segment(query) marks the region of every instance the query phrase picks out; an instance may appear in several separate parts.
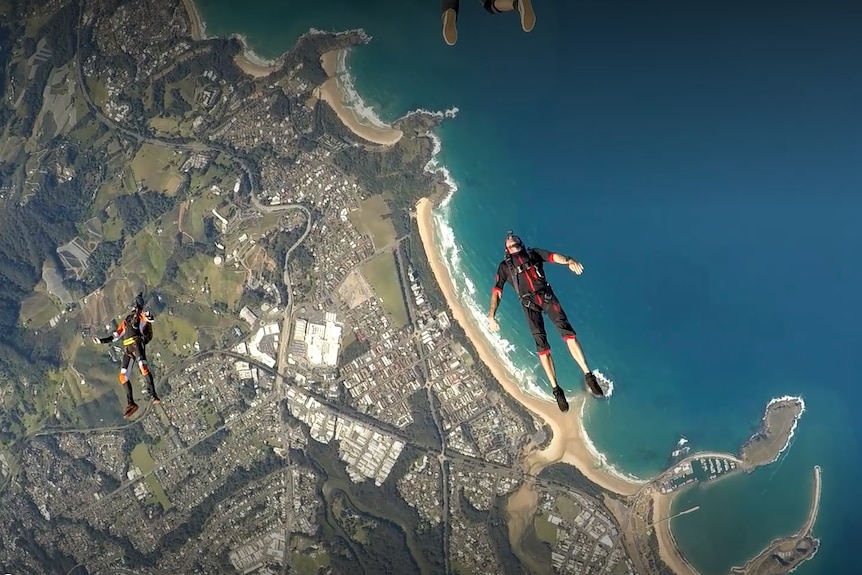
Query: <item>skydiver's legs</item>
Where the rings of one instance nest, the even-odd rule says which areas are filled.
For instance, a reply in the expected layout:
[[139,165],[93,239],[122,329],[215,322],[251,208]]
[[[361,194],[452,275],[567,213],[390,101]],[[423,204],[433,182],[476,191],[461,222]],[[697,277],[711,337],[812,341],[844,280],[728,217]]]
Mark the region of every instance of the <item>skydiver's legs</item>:
[[576,336],[576,332],[571,325],[563,308],[552,291],[547,291],[543,303],[543,308],[556,327],[567,346],[570,353],[584,374],[587,387],[593,395],[600,396],[605,395],[589,367],[582,348]]
[[[530,0],[480,0],[487,11],[492,14],[498,14],[506,12],[517,11],[520,18],[522,29],[526,32],[530,32],[535,25],[536,17]],[[457,42],[457,20],[459,9],[459,0],[441,0],[443,36],[446,43],[451,46]]]
[[451,46],[455,44],[457,40],[457,17],[459,9],[459,0],[441,0],[442,14],[442,31],[445,42]]
[[490,13],[495,14],[512,11],[518,11],[520,17],[522,28],[525,32],[530,32],[535,25],[536,18],[531,4],[531,0],[483,0],[483,4],[486,10]]
[[144,345],[138,345],[138,363],[140,371],[147,384],[147,389],[151,397],[154,404],[160,403],[160,399],[156,393],[154,385],[154,378],[152,373],[149,369],[148,362]]
[[543,368],[552,386],[552,390],[555,398],[561,411],[568,411],[569,406],[564,392],[557,382],[554,363],[550,351],[550,347],[548,343],[542,312],[540,307],[531,305],[530,307],[524,307],[525,315],[535,342],[538,357]]
[[138,408],[137,404],[134,402],[132,386],[127,376],[128,368],[133,357],[133,353],[128,349],[126,349],[122,360],[120,372],[118,376],[120,383],[124,386],[127,400],[127,406],[124,413],[124,417],[130,417]]

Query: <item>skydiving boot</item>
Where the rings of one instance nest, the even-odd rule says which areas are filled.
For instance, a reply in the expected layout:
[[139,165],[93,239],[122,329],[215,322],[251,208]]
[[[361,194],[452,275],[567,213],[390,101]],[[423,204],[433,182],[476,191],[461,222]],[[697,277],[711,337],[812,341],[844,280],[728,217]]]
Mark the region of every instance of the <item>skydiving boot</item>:
[[131,417],[138,409],[138,405],[133,402],[128,404],[124,412],[124,413],[123,417],[127,419]]
[[127,405],[123,417],[127,419],[131,417],[138,409],[138,405],[134,401],[132,387],[128,379],[126,378],[124,373],[121,372],[120,379],[126,391]]
[[588,389],[593,396],[598,397],[604,397],[604,392],[597,380],[595,376],[592,372],[588,372],[585,376],[585,381]]
[[531,3],[531,0],[515,0],[515,6],[519,14],[523,32],[530,32],[535,25],[536,19]]
[[452,46],[457,42],[457,9],[453,8],[448,8],[443,11],[442,18],[442,31],[444,39],[447,45]]
[[565,396],[565,393],[559,385],[553,387],[553,394],[557,402],[559,408],[561,412],[567,412],[569,409],[569,405]]

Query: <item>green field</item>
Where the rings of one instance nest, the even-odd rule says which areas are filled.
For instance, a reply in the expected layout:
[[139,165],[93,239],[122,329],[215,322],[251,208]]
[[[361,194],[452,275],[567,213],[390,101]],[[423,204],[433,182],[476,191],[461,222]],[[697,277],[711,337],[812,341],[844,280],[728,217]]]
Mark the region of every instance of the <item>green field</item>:
[[177,119],[172,117],[154,117],[149,120],[149,124],[156,132],[164,134],[169,134],[173,135],[179,131],[179,123]]
[[383,306],[389,314],[395,327],[400,328],[408,324],[408,314],[401,288],[394,253],[386,252],[376,256],[362,265],[362,272],[376,293],[383,301]]
[[[241,229],[231,235],[238,237],[244,233],[248,235],[250,239],[256,240],[273,230],[277,225],[281,216],[279,213],[266,213],[261,217],[253,221],[243,222]],[[219,213],[225,214],[221,210]]]
[[[232,267],[216,266],[213,259],[203,254],[198,254],[181,264],[178,280],[188,287],[187,294],[193,296],[197,302],[210,307],[216,302],[223,302],[232,310],[242,294],[245,277],[245,273]],[[207,294],[200,292],[206,281],[211,291]]]
[[92,77],[88,77],[86,80],[87,88],[89,94],[93,102],[97,108],[102,108],[107,100],[107,92],[104,83]]
[[534,526],[536,535],[539,540],[544,541],[552,545],[556,544],[557,532],[556,526],[549,522],[547,517],[541,513],[537,513],[534,520]]
[[98,129],[98,124],[95,122],[87,122],[87,123],[80,125],[74,129],[69,134],[70,138],[75,139],[84,144],[90,145],[95,137]]
[[155,191],[173,195],[182,180],[182,176],[176,167],[184,160],[184,155],[178,155],[170,148],[152,145],[145,143],[140,148],[130,164],[136,180],[141,182],[149,188]]
[[[125,405],[125,398],[124,393],[118,381],[119,365],[112,363],[107,353],[105,346],[91,343],[85,343],[75,352],[75,356],[70,365],[72,371],[79,374],[86,381],[87,387],[91,388],[87,393],[93,397],[99,397],[109,388],[121,393],[120,397]],[[129,377],[133,380],[135,374],[130,372]]]
[[321,552],[312,556],[299,553],[293,553],[291,557],[293,566],[300,575],[315,575],[319,573],[321,569],[328,566],[330,562],[327,554]]
[[[194,197],[189,204],[185,212],[182,225],[183,231],[193,237],[196,241],[204,243],[207,241],[204,231],[204,219],[208,216],[213,218],[212,209],[216,208],[224,199],[211,193],[205,193]],[[226,217],[225,213],[219,211],[219,213]]]
[[125,274],[136,274],[146,278],[147,285],[158,285],[162,281],[170,251],[167,247],[173,241],[163,233],[161,237],[147,230],[144,230],[127,243],[124,250],[122,268]]
[[19,316],[20,323],[30,329],[38,329],[48,325],[49,321],[61,311],[55,302],[44,290],[44,285],[41,281],[35,292],[22,301]]
[[348,218],[361,234],[371,236],[376,251],[391,245],[396,239],[396,232],[390,216],[390,211],[382,195],[374,195],[360,203],[359,209],[350,213]]
[[235,182],[236,174],[229,161],[223,154],[218,154],[204,173],[200,173],[196,171],[191,172],[191,176],[189,188],[193,192],[208,191],[211,186],[215,184],[225,188],[225,182]]
[[144,479],[149,489],[153,494],[152,502],[156,502],[160,503],[165,511],[169,509],[171,505],[158,479],[153,472],[155,466],[146,444],[140,443],[131,451],[131,456],[133,464],[138,467],[145,476]]
[[194,110],[195,106],[195,101],[194,97],[195,89],[195,83],[194,79],[190,77],[187,77],[174,83],[168,84],[165,87],[164,98],[164,105],[167,110],[173,103],[173,90],[178,89],[183,100]]
[[161,314],[153,325],[153,331],[154,335],[153,344],[156,344],[156,339],[164,347],[171,350],[172,353],[180,357],[190,354],[192,351],[192,347],[197,339],[196,327],[188,319],[175,315]]
[[[90,381],[82,374],[72,368],[56,372],[51,372],[50,377],[60,378],[66,389],[74,405],[78,406],[98,398],[103,394],[105,387],[99,384],[95,381]],[[81,384],[82,378],[86,383]]]
[[556,500],[556,504],[558,511],[562,518],[571,522],[582,512],[580,505],[573,499],[564,495],[560,495]]

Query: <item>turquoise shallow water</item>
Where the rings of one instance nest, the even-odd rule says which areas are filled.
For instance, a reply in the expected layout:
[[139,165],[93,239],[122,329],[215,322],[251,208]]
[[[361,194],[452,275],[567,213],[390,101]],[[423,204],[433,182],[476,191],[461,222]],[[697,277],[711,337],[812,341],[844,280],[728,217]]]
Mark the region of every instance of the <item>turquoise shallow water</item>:
[[[849,71],[861,69],[860,9],[846,2],[805,7],[801,2],[756,7],[738,2],[709,7],[680,3],[589,2],[568,9],[536,1],[538,24],[531,34],[522,33],[513,14],[490,18],[473,2],[462,3],[459,44],[452,49],[441,43],[437,2],[261,1],[252,5],[224,0],[198,2],[210,34],[244,33],[260,55],[277,56],[309,27],[336,30],[363,26],[375,40],[351,53],[349,63],[359,94],[384,118],[393,119],[416,107],[461,110],[439,130],[444,147],[439,157],[460,187],[444,214],[458,247],[458,271],[475,285],[474,300],[484,313],[505,230],[514,227],[530,244],[568,253],[584,262],[586,273],[577,279],[560,266],[548,274],[573,319],[591,363],[612,377],[617,387],[610,401],[591,404],[586,425],[597,447],[621,470],[644,477],[661,469],[680,435],[688,437],[692,449],[735,450],[757,425],[770,397],[801,394],[808,405],[791,446],[780,462],[751,474],[685,493],[677,504],[678,510],[698,503],[702,510],[675,520],[672,526],[682,550],[705,575],[726,573],[775,537],[794,531],[806,517],[814,464],[823,468],[823,499],[815,532],[823,541],[821,552],[796,573],[853,574],[862,566],[847,550],[854,534],[862,532],[859,402],[860,358],[860,233],[862,134],[862,78]],[[509,296],[501,308],[502,334],[515,348],[511,360],[537,376],[541,375],[517,306]],[[552,335],[562,385],[573,392],[581,387],[576,366]]]

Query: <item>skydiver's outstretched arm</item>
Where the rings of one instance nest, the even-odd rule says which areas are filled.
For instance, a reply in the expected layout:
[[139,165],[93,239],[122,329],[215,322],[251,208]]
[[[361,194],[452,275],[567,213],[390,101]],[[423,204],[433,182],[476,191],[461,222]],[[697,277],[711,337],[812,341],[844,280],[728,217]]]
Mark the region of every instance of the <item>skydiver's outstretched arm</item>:
[[93,342],[99,344],[105,344],[110,343],[117,340],[123,332],[125,328],[125,319],[112,334],[108,336],[102,337],[93,337]]
[[581,263],[570,257],[565,255],[537,248],[532,248],[533,251],[540,256],[543,261],[556,264],[567,265],[572,272],[579,275],[583,272],[583,266]]

